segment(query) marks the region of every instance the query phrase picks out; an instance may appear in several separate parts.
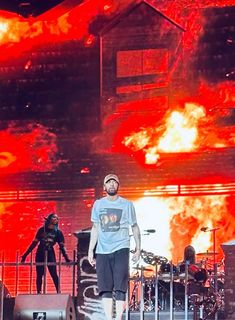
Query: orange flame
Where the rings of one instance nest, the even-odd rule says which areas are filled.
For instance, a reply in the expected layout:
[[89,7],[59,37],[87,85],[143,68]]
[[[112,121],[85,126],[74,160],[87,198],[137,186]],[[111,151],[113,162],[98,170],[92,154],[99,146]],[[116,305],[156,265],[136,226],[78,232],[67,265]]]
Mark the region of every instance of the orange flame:
[[[194,151],[199,147],[198,140],[199,133],[198,132],[198,125],[200,120],[206,116],[204,108],[193,103],[186,103],[184,111],[172,111],[167,118],[163,127],[152,129],[144,128],[140,131],[124,138],[123,140],[123,144],[135,151],[143,149],[145,153],[145,162],[148,164],[152,164],[157,163],[158,159],[160,158],[159,153],[164,152],[183,152]],[[161,131],[161,135],[159,137],[159,131]]]
[[186,103],[184,112],[174,111],[172,112],[166,121],[166,128],[165,132],[158,142],[158,150],[161,152],[184,152],[196,150],[197,146],[198,130],[197,126],[199,120],[205,116],[204,108],[191,103]]
[[11,163],[15,162],[17,158],[11,153],[9,152],[0,152],[0,168],[8,167]]
[[[226,108],[226,113],[221,115],[216,109],[206,111],[205,107],[199,104],[186,102],[183,109],[172,110],[163,118],[161,123],[153,123],[152,126],[142,128],[138,131],[134,132],[122,138],[122,144],[129,149],[135,152],[142,151],[145,157],[145,164],[157,164],[161,153],[169,153],[190,152],[201,151],[205,149],[216,148],[222,148],[234,146],[235,142],[235,138],[234,131],[229,127],[224,126],[220,127],[220,130],[216,130],[216,120],[224,117],[231,109]],[[229,101],[231,101],[231,97],[230,95]]]
[[[202,252],[211,251],[213,246],[213,236],[211,232],[202,232],[201,227],[207,227],[210,229],[214,227],[223,227],[223,217],[228,215],[226,204],[228,196],[222,195],[212,195],[214,196],[184,197],[144,197],[134,202],[137,214],[138,223],[141,230],[154,229],[157,231],[146,236],[143,231],[142,240],[142,246],[143,250],[149,251],[157,255],[165,256],[169,260],[173,260],[175,264],[183,259],[184,248],[189,244],[193,245],[197,253]],[[223,234],[217,237],[216,250],[221,253],[220,244],[221,241],[226,241],[226,236],[222,230]],[[232,236],[229,233],[228,237]]]

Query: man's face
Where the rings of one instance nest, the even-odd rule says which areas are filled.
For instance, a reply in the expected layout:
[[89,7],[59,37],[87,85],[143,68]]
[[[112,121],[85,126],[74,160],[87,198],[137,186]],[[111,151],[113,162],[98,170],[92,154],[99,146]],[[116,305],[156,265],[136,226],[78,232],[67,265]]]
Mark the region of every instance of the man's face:
[[108,195],[113,196],[117,194],[118,192],[119,184],[113,179],[111,179],[105,183],[104,188],[104,189]]

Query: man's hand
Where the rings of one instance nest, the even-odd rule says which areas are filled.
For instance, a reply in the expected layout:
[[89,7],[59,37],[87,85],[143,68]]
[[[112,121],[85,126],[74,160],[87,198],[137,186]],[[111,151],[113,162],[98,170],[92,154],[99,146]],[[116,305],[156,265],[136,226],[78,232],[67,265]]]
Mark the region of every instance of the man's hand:
[[93,250],[89,250],[88,253],[88,260],[92,267],[95,267],[96,263],[96,261],[94,257],[94,251]]
[[132,257],[132,261],[135,263],[137,263],[139,261],[141,253],[141,250],[139,249],[135,251]]
[[135,251],[133,255],[132,260],[135,264],[136,263],[139,261],[141,253],[141,238],[140,231],[139,227],[137,223],[136,223],[132,226],[132,230],[135,242]]

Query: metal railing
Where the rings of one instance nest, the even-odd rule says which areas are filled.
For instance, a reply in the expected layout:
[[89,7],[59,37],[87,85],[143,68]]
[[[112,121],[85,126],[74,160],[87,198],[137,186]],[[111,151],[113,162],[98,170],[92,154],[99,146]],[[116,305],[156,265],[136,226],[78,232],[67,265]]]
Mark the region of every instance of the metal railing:
[[[172,263],[170,263],[170,267],[167,273],[165,274],[158,270],[158,265],[156,265],[156,270],[154,276],[148,277],[144,277],[144,267],[140,268],[141,273],[137,276],[131,278],[132,284],[132,292],[129,291],[129,304],[125,319],[129,320],[131,311],[139,313],[139,319],[144,320],[145,316],[149,311],[154,313],[154,320],[159,320],[161,313],[167,312],[169,320],[173,320],[175,317],[175,312],[182,311],[184,320],[194,319],[195,320],[201,320],[213,317],[214,320],[218,320],[218,311],[223,311],[223,304],[224,300],[223,291],[218,290],[218,278],[217,265],[216,263],[210,275],[204,268],[198,268],[193,276],[189,265],[185,264],[185,270],[182,274],[176,272]],[[159,297],[159,292],[161,292],[163,283],[168,285],[162,289],[165,289],[164,298]],[[182,296],[178,297],[177,294],[177,288],[183,289]],[[182,285],[182,288],[175,285]],[[146,296],[146,287],[148,288]],[[200,280],[196,278],[200,276]],[[149,288],[150,286],[150,295],[149,292]]]
[[[23,267],[29,267],[29,294],[33,294],[33,271],[36,266],[44,266],[43,283],[42,287],[43,289],[42,294],[47,294],[47,272],[48,266],[57,266],[57,272],[59,281],[58,286],[58,293],[61,293],[61,275],[63,267],[67,267],[71,268],[71,277],[70,275],[71,283],[71,290],[70,294],[75,298],[77,267],[76,256],[76,252],[74,249],[73,254],[73,260],[70,262],[62,262],[61,256],[61,252],[59,253],[58,262],[48,262],[47,255],[47,250],[45,253],[44,262],[34,262],[32,252],[30,255],[30,262],[21,262],[20,259],[19,252],[16,253],[16,262],[10,262],[6,261],[4,253],[1,254],[0,263],[1,272],[0,274],[1,278],[0,289],[0,320],[3,320],[3,314],[4,300],[6,293],[6,289],[4,285],[7,268],[15,268],[15,277],[14,275],[15,285],[14,292],[13,296],[16,296],[19,292],[19,284],[22,280],[20,277],[20,269]],[[10,298],[13,294],[8,294]]]

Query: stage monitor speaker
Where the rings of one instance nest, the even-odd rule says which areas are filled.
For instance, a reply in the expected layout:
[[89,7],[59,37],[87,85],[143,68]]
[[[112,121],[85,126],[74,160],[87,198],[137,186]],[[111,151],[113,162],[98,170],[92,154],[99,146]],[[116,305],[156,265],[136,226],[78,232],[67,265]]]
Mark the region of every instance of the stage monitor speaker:
[[23,294],[16,296],[15,300],[14,315],[14,320],[76,320],[76,316],[74,304],[72,298],[69,294],[35,294],[27,295]]

